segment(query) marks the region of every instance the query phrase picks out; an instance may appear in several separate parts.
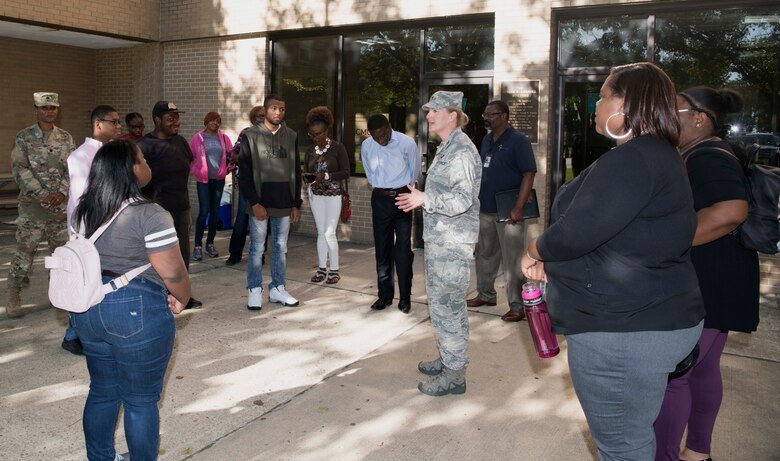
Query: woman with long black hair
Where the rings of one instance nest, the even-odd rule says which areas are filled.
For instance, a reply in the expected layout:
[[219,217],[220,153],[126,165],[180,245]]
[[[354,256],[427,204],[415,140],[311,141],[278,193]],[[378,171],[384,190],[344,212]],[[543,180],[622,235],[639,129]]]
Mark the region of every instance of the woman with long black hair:
[[160,398],[165,372],[172,353],[175,331],[174,314],[181,312],[190,296],[190,282],[180,251],[171,215],[159,205],[143,198],[140,189],[151,180],[151,172],[140,149],[131,141],[117,140],[103,145],[96,155],[90,171],[87,189],[75,211],[74,221],[87,238],[117,213],[125,203],[130,202],[95,243],[100,256],[104,283],[146,263],[152,265],[123,288],[106,295],[102,302],[79,314],[71,314],[75,328],[82,341],[90,375],[90,388],[84,409],[83,424],[88,460],[122,459],[115,453],[114,436],[120,405],[124,407],[124,429],[131,458],[135,461],[157,459],[159,436],[159,416],[157,404]]

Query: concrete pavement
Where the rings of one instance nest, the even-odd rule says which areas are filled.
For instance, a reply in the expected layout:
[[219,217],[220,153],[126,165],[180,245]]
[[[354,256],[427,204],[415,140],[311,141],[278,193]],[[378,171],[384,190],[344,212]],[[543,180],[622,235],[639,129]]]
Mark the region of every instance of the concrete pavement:
[[[222,256],[191,265],[194,296],[204,302],[203,309],[188,311],[177,317],[177,339],[161,404],[161,459],[225,460],[230,459],[442,459],[595,460],[588,430],[569,378],[563,337],[560,356],[543,360],[536,358],[526,322],[507,324],[498,318],[507,308],[502,296],[497,306],[471,310],[470,364],[465,395],[434,398],[417,392],[417,361],[436,356],[426,303],[421,250],[416,253],[412,314],[402,315],[394,304],[383,311],[369,311],[376,295],[373,247],[357,244],[341,243],[342,279],[336,286],[308,282],[316,266],[316,244],[311,237],[292,236],[288,256],[288,290],[302,301],[299,307],[286,308],[266,302],[258,314],[246,310],[245,263],[230,267],[224,266],[229,232],[220,232],[216,244]],[[19,320],[4,320],[7,289],[0,283],[0,458],[14,460],[85,459],[81,417],[89,380],[84,360],[59,348],[67,318],[61,311],[47,307],[43,246],[36,260],[31,286],[22,293],[28,314]],[[774,295],[762,300],[760,330],[754,335],[732,334],[722,363],[725,384],[724,401],[715,431],[713,457],[717,460],[780,460],[780,443],[776,429],[780,420],[780,400],[776,395],[780,382],[780,309]],[[0,261],[7,270],[13,245],[15,211],[1,211],[0,216]],[[127,451],[120,420],[115,439],[119,453]]]

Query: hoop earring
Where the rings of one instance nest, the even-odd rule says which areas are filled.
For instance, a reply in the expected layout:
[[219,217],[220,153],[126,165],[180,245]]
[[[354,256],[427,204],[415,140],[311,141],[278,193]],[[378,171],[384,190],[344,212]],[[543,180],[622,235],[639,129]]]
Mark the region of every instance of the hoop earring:
[[621,140],[626,138],[630,136],[632,131],[631,128],[625,133],[621,135],[616,135],[610,131],[608,126],[609,122],[612,118],[616,116],[621,115],[625,116],[625,114],[621,112],[617,112],[609,116],[605,124],[605,129],[607,133],[612,139],[617,140]]

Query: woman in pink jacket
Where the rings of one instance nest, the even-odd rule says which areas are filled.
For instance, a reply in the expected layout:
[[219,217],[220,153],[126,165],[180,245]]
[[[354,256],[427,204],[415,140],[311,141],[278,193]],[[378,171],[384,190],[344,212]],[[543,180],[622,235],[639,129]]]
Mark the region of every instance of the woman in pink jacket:
[[232,144],[228,136],[220,131],[221,118],[218,112],[208,112],[204,118],[204,129],[193,136],[189,144],[194,156],[191,171],[196,180],[199,208],[195,233],[195,245],[193,253],[193,260],[201,260],[203,251],[202,246],[202,241],[207,215],[211,215],[206,243],[206,254],[211,257],[217,257],[218,253],[214,245],[214,240],[217,228],[218,210],[225,182],[225,177],[229,171],[229,164],[227,160],[232,150]]

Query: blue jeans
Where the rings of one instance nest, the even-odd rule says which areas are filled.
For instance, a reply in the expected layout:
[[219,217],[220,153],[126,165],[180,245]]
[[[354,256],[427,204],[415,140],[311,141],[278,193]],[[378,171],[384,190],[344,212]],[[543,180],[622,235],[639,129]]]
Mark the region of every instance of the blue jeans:
[[202,239],[206,222],[207,216],[210,216],[208,224],[207,244],[213,244],[217,229],[218,219],[218,211],[223,190],[225,184],[224,180],[209,179],[207,183],[196,182],[199,206],[199,210],[196,222],[195,237],[195,246],[202,246]]
[[[175,334],[175,323],[167,302],[167,292],[162,286],[142,278],[135,278],[128,286],[107,295],[102,302],[83,313],[72,315],[74,326],[82,342],[90,377],[90,388],[83,413],[83,425],[88,459],[101,461],[115,459],[114,436],[120,404],[124,406],[124,427],[131,460],[157,460],[159,440],[159,416],[157,404],[160,398],[165,374],[172,352]],[[103,276],[104,283],[112,278]]]
[[72,313],[69,316],[69,323],[67,328],[66,329],[65,334],[63,339],[67,341],[70,341],[78,339],[78,335],[73,327]]
[[264,252],[264,245],[270,221],[272,246],[271,265],[271,281],[269,289],[285,284],[287,243],[290,225],[290,217],[267,217],[264,221],[257,220],[254,216],[250,216],[249,222],[250,238],[247,272],[247,285],[249,289],[261,287],[263,282],[262,273],[262,256]]

